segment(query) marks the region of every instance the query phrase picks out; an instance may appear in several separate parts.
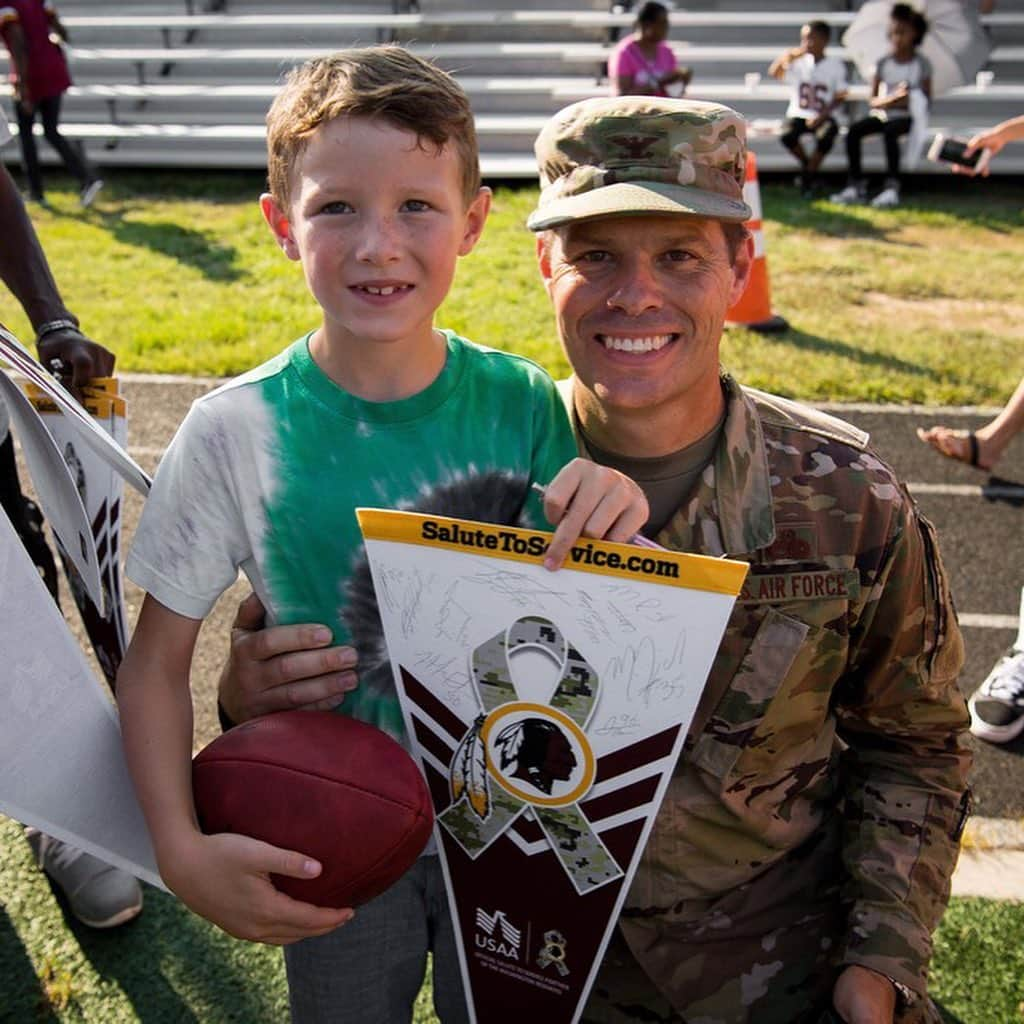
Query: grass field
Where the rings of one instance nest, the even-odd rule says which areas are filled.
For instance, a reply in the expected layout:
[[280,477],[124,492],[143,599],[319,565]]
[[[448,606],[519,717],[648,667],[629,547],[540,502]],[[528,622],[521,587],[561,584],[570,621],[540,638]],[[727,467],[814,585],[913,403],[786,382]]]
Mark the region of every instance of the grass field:
[[[898,211],[851,210],[799,202],[782,184],[764,188],[765,214],[775,305],[793,324],[789,333],[769,340],[738,330],[725,339],[724,361],[747,383],[799,397],[840,400],[999,404],[1024,372],[1024,295],[1019,288],[1024,252],[1020,190],[950,181],[943,191],[927,190]],[[71,188],[53,188],[53,209],[32,212],[68,303],[92,335],[117,351],[122,369],[217,375],[242,371],[276,351],[316,320],[296,267],[283,259],[262,224],[255,202],[261,184],[258,175],[156,175],[118,177],[90,211],[80,211]],[[185,911],[170,897],[149,889],[145,913],[136,923],[112,934],[98,934],[69,922],[12,823],[0,818],[0,1022],[23,1024],[46,1021],[131,1024],[250,1024],[287,1019],[286,992],[278,951],[233,941]],[[557,374],[566,371],[532,261],[532,239],[522,226],[536,192],[499,190],[493,218],[480,249],[464,262],[440,321],[484,342],[525,352]],[[937,936],[933,987],[950,1020],[964,1024],[1009,1024],[1024,1021],[1024,907],[978,900],[955,900]],[[0,292],[0,317],[27,338],[27,325],[13,301]],[[434,1020],[424,990],[416,1024]]]
[[[943,191],[928,190],[895,211],[841,208],[822,202],[807,206],[782,184],[764,188],[769,260],[776,309],[789,319],[793,329],[780,337],[760,340],[741,330],[728,335],[723,360],[744,382],[786,395],[822,399],[964,404],[1004,402],[1024,368],[1024,296],[1019,285],[1024,252],[1020,192],[1008,186],[949,180]],[[121,369],[220,375],[237,373],[268,357],[315,322],[315,309],[303,286],[300,269],[283,258],[264,227],[255,201],[262,184],[258,175],[189,176],[158,173],[120,178],[103,193],[93,209],[82,211],[73,192],[53,190],[53,210],[34,210],[41,237],[69,302],[91,334],[118,352]],[[523,225],[537,192],[499,189],[492,218],[479,249],[461,263],[454,289],[439,321],[485,343],[526,353],[557,374],[566,370],[532,258],[532,238]],[[29,333],[17,307],[3,310],[17,332]]]

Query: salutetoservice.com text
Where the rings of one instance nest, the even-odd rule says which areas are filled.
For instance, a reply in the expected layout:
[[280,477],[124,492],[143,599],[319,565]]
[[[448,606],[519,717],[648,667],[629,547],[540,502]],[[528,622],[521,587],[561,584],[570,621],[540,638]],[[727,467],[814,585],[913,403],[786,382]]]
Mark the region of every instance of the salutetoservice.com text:
[[[467,527],[456,522],[443,523],[428,519],[422,523],[421,535],[424,540],[435,541],[460,547],[541,558],[549,546],[548,537],[536,534],[523,536],[520,532],[493,527]],[[675,561],[653,557],[649,554],[624,555],[616,551],[609,551],[591,541],[571,547],[567,564],[577,564],[630,572],[646,576],[674,579],[679,579],[679,566]]]

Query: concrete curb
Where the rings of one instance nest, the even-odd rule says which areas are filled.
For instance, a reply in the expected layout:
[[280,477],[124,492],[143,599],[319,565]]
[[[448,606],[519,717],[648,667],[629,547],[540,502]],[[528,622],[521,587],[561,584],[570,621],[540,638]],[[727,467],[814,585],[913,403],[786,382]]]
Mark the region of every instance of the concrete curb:
[[1024,819],[1010,819],[979,817],[971,817],[965,827],[962,842],[962,849],[980,852],[998,850],[1005,851],[1009,850],[1024,851]]
[[968,822],[964,831],[960,857],[952,879],[952,895],[958,897],[977,897],[1000,900],[1024,901],[1024,820],[972,817]]

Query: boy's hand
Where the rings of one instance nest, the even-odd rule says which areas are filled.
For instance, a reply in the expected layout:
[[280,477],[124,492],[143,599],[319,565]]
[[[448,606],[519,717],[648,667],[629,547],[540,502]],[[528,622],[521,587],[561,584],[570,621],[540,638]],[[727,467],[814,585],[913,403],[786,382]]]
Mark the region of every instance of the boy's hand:
[[577,457],[564,467],[545,489],[543,502],[545,514],[556,530],[544,562],[544,567],[552,571],[561,567],[573,544],[582,536],[627,543],[646,522],[649,514],[648,504],[643,492],[635,482],[620,472]]
[[345,694],[357,686],[357,655],[352,647],[331,646],[331,632],[326,626],[306,624],[265,628],[265,610],[256,594],[250,594],[239,606],[233,623],[228,660],[223,667],[219,683],[219,700],[228,717],[236,724],[261,715],[284,710],[331,710],[341,703]]
[[233,834],[204,835],[197,833],[175,851],[172,868],[161,863],[161,872],[168,885],[190,909],[237,938],[275,945],[284,945],[306,938],[325,934],[348,922],[355,914],[351,908],[335,909],[323,908],[296,900],[277,890],[270,880],[270,873],[299,878],[314,878],[321,872],[319,863],[297,852],[284,850],[245,836]]

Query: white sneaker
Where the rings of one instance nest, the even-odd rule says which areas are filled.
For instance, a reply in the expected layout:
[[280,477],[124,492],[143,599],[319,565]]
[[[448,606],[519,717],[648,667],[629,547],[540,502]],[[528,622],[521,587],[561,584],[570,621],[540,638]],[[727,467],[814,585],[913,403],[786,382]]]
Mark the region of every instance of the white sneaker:
[[898,189],[890,186],[884,189],[872,199],[870,205],[874,208],[878,209],[893,208],[899,206],[900,197]]
[[1009,652],[1000,659],[968,703],[971,716],[970,732],[974,735],[991,743],[1007,743],[1019,736],[1024,730],[1024,649],[1011,648]]
[[830,196],[830,201],[837,204],[844,205],[852,205],[862,203],[864,198],[860,189],[854,185],[848,185],[841,191]]

